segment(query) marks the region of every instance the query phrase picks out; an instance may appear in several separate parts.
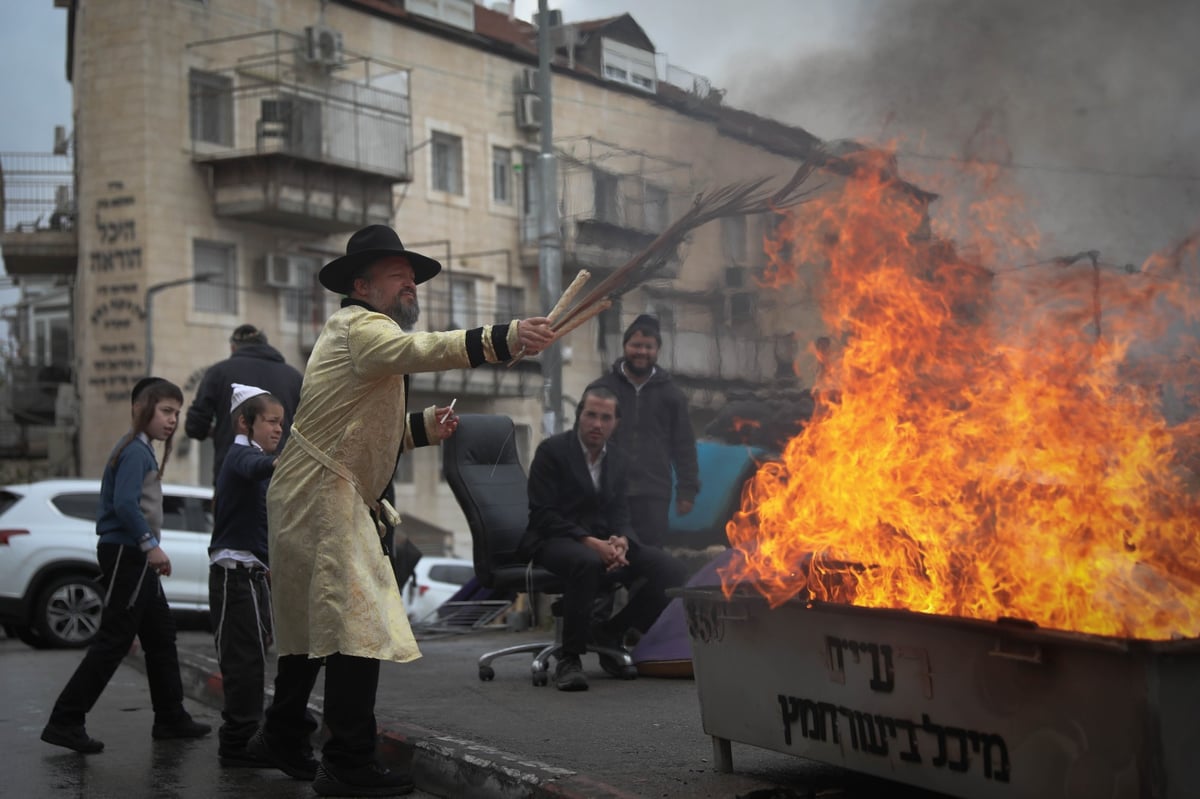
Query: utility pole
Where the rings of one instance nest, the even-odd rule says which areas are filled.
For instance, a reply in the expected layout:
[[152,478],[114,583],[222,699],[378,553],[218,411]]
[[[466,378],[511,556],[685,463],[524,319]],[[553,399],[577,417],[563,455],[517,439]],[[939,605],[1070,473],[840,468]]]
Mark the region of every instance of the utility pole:
[[[547,311],[557,302],[562,292],[562,249],[557,208],[556,165],[553,148],[552,79],[551,64],[552,54],[548,7],[548,0],[538,0],[538,94],[541,100],[540,154],[538,162],[539,196],[538,248],[541,307]],[[561,431],[562,403],[562,349],[561,343],[546,349],[541,355],[543,382],[543,433],[548,436]]]

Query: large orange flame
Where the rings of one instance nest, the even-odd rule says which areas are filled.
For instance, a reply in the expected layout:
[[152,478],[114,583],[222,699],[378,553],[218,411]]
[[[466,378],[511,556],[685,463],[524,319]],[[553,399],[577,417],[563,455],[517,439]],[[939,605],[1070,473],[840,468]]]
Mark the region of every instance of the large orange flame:
[[956,247],[929,232],[928,196],[897,180],[886,156],[862,154],[849,178],[792,212],[767,247],[773,258],[766,279],[777,287],[797,280],[819,289],[822,313],[834,344],[821,355],[817,414],[775,462],[767,462],[745,488],[741,510],[728,525],[730,540],[742,555],[722,576],[727,593],[749,581],[775,605],[796,597],[986,619],[1016,616],[1050,628],[1147,639],[1200,636],[1200,517],[1194,472],[1185,467],[1198,439],[1196,422],[1167,420],[1162,394],[1169,370],[1196,363],[1162,351],[1167,344],[1196,347],[1187,334],[1198,287],[1178,267],[1195,259],[1195,240],[1132,272],[1103,266],[1090,255],[1024,267],[979,264],[984,257],[999,257],[1013,240],[993,213],[971,209],[983,236]]

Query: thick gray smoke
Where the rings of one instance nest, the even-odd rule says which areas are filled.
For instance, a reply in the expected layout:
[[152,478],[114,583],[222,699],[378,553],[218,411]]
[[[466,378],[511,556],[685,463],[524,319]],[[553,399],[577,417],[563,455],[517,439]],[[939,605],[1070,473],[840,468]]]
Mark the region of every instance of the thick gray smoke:
[[826,139],[898,140],[905,174],[932,179],[955,158],[980,158],[1009,164],[1015,185],[1027,196],[1047,255],[1099,248],[1105,261],[1140,263],[1151,251],[1172,245],[1200,223],[1200,109],[1200,4],[1192,0],[889,0],[885,2],[846,4],[857,16],[857,32],[843,49],[788,51],[786,29],[803,23],[802,5],[757,52],[772,56],[738,56],[718,77],[733,104],[799,125]]

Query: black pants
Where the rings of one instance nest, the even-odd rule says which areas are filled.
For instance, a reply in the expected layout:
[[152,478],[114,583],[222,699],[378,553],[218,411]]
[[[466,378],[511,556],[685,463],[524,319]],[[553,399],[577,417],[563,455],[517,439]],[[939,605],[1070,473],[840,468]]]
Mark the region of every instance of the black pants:
[[648,496],[631,496],[627,498],[630,515],[630,520],[639,540],[643,544],[658,547],[663,547],[668,528],[670,497],[663,498]]
[[81,725],[136,639],[140,641],[145,657],[146,671],[156,723],[171,723],[186,716],[176,645],[176,625],[164,596],[158,574],[147,565],[145,554],[135,547],[99,543],[97,551],[106,599],[99,630],[81,662],[56,701],[50,717],[50,723],[73,726]]
[[628,566],[607,573],[601,556],[579,541],[563,537],[544,541],[534,558],[536,563],[560,577],[567,586],[562,599],[563,621],[563,650],[569,654],[582,654],[586,652],[593,602],[601,590],[618,583],[628,586],[641,577],[646,581],[625,606],[605,624],[609,633],[619,636],[630,628],[645,632],[670,601],[665,594],[666,589],[681,585],[686,580],[686,569],[680,562],[660,549],[631,542],[631,548],[627,554]]
[[374,763],[377,726],[374,712],[380,665],[378,660],[335,653],[321,660],[302,655],[279,656],[274,699],[265,716],[264,733],[274,744],[292,751],[309,751],[308,737],[317,727],[307,709],[307,704],[322,664],[325,668],[324,722],[331,735],[323,747],[323,759],[336,766],[354,768]]
[[224,752],[241,750],[257,729],[262,719],[265,687],[265,661],[272,634],[269,589],[265,569],[229,568],[214,564],[210,566],[209,583],[210,610],[224,693],[223,722],[219,731],[220,749]]

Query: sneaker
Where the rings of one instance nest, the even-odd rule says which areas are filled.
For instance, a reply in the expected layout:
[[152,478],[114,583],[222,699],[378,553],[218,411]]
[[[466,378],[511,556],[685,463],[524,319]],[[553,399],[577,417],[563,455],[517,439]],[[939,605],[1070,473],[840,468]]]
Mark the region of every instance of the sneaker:
[[222,767],[233,768],[269,768],[272,764],[244,748],[218,748],[218,762]]
[[177,739],[191,739],[203,737],[211,732],[211,725],[197,722],[187,714],[179,718],[168,722],[155,722],[152,727],[152,736],[154,740]]
[[365,766],[349,768],[333,766],[323,761],[318,767],[312,786],[316,794],[322,796],[349,797],[385,797],[406,795],[413,791],[414,783],[407,774],[389,770],[375,763]]
[[42,741],[67,748],[83,754],[93,754],[101,752],[104,748],[104,743],[87,735],[84,725],[74,726],[47,723],[42,732],[40,737]]
[[246,752],[262,761],[267,766],[277,768],[294,779],[311,781],[315,778],[319,763],[312,755],[311,750],[301,749],[289,750],[274,743],[266,737],[261,727],[251,738],[246,745]]
[[574,654],[564,654],[557,662],[555,674],[556,686],[558,690],[567,691],[586,691],[588,687],[587,679],[582,669],[580,657]]

